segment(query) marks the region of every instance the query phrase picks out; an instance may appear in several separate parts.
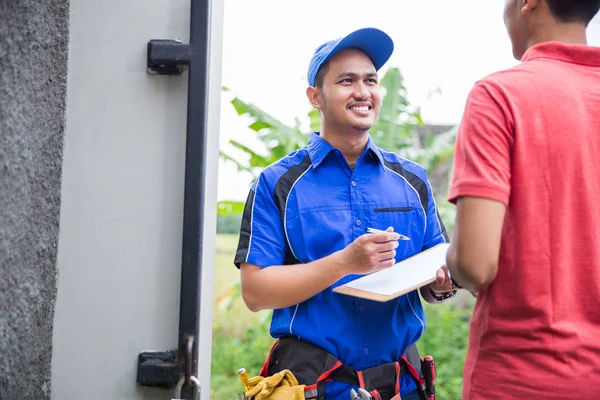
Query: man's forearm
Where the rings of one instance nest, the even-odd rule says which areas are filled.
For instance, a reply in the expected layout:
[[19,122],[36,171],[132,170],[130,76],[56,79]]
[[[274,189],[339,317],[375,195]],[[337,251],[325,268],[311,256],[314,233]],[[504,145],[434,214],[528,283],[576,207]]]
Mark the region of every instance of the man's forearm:
[[447,253],[446,264],[454,280],[460,285],[472,293],[477,293],[491,284],[494,280],[497,273],[502,232],[506,210],[506,205],[499,201],[475,197],[460,197],[457,201],[457,208],[455,228],[453,234],[453,239]]
[[458,257],[456,245],[451,245],[448,251],[446,259],[447,266],[455,282],[465,289],[472,293],[476,293],[490,285],[496,275],[487,274],[484,272],[497,269],[497,266],[493,266],[486,268],[477,268],[481,263],[478,265],[463,260],[461,261]]
[[344,268],[337,253],[310,263],[304,264],[273,266],[265,268],[261,268],[248,264],[241,267],[253,269],[242,272],[242,294],[244,301],[250,310],[255,312],[265,309],[280,309],[298,304],[310,298],[324,290],[346,275]]

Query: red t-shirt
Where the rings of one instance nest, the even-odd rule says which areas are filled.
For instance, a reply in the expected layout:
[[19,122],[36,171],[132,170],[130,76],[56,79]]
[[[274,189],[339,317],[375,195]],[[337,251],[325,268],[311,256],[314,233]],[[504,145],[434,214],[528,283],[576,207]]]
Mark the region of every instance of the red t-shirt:
[[454,203],[460,196],[472,196],[496,200],[507,206],[502,235],[497,277],[492,285],[480,292],[472,317],[468,350],[464,372],[463,400],[528,399],[600,399],[600,48],[551,42],[530,47],[517,67],[490,75],[476,84],[469,96],[458,134],[449,200]]

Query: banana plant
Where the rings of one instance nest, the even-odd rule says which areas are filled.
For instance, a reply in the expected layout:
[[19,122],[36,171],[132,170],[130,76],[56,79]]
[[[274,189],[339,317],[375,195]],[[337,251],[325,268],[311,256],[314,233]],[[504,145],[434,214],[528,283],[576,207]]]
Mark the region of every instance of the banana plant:
[[240,150],[246,154],[246,158],[241,160],[231,156],[223,150],[220,151],[221,158],[234,163],[239,171],[249,172],[255,180],[261,171],[269,165],[277,161],[296,149],[307,144],[310,134],[302,132],[299,128],[301,121],[297,121],[295,127],[288,126],[257,106],[245,102],[237,97],[230,102],[239,115],[249,115],[252,119],[252,123],[248,126],[253,133],[260,139],[261,149],[252,149],[238,141],[233,139],[228,142],[231,146]]

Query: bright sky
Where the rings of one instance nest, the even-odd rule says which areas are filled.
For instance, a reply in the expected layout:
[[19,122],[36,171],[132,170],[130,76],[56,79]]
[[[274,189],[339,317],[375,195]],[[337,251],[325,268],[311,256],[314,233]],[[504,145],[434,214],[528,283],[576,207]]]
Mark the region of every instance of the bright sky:
[[[325,41],[343,36],[358,28],[374,27],[384,30],[395,41],[395,52],[380,73],[391,67],[398,67],[403,72],[410,102],[421,107],[424,121],[431,124],[456,124],[460,121],[467,95],[476,80],[495,71],[511,67],[517,63],[512,56],[511,46],[502,19],[504,0],[489,0],[477,2],[462,2],[443,0],[418,1],[352,0],[306,0],[299,2],[275,0],[226,0],[225,7],[222,84],[232,91],[222,95],[220,142],[223,149],[229,151],[228,140],[233,139],[252,145],[254,133],[247,128],[248,120],[237,115],[229,102],[234,95],[263,109],[284,122],[293,124],[295,117],[303,120],[310,109],[305,93],[307,67],[314,50]],[[238,172],[232,163],[220,161],[218,200],[246,200],[251,178],[248,174]],[[600,17],[596,17],[588,31],[588,43],[600,47]]]

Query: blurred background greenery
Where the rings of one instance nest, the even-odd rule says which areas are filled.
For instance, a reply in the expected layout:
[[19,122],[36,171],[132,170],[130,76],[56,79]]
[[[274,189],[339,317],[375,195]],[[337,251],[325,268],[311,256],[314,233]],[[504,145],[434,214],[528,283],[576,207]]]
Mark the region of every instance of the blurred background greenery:
[[[233,263],[240,228],[243,203],[232,201],[220,201],[217,210],[217,240],[215,276],[211,387],[211,399],[220,400],[236,399],[242,388],[236,373],[239,368],[245,367],[251,376],[258,374],[273,342],[269,334],[270,311],[252,313],[246,309],[240,296],[239,273]],[[409,104],[401,73],[398,68],[389,68],[379,83],[384,91],[383,102],[378,120],[369,133],[377,144],[404,157],[417,162],[426,168],[436,197],[440,215],[450,235],[454,224],[454,207],[446,201],[450,171],[456,135],[456,126],[428,126],[421,118],[419,109]],[[318,110],[311,109],[304,120],[297,120],[294,126],[286,125],[265,111],[234,96],[230,102],[240,116],[248,118],[252,145],[231,139],[227,150],[220,151],[221,158],[235,164],[240,172],[250,173],[254,180],[263,169],[298,148],[306,145],[311,132],[319,130],[320,123]],[[438,376],[437,385],[437,400],[460,400],[462,388],[462,373],[468,338],[468,325],[474,301],[468,293],[461,293],[455,299],[440,305],[424,304],[427,320],[427,330],[417,344],[422,355],[431,354],[436,360]]]

